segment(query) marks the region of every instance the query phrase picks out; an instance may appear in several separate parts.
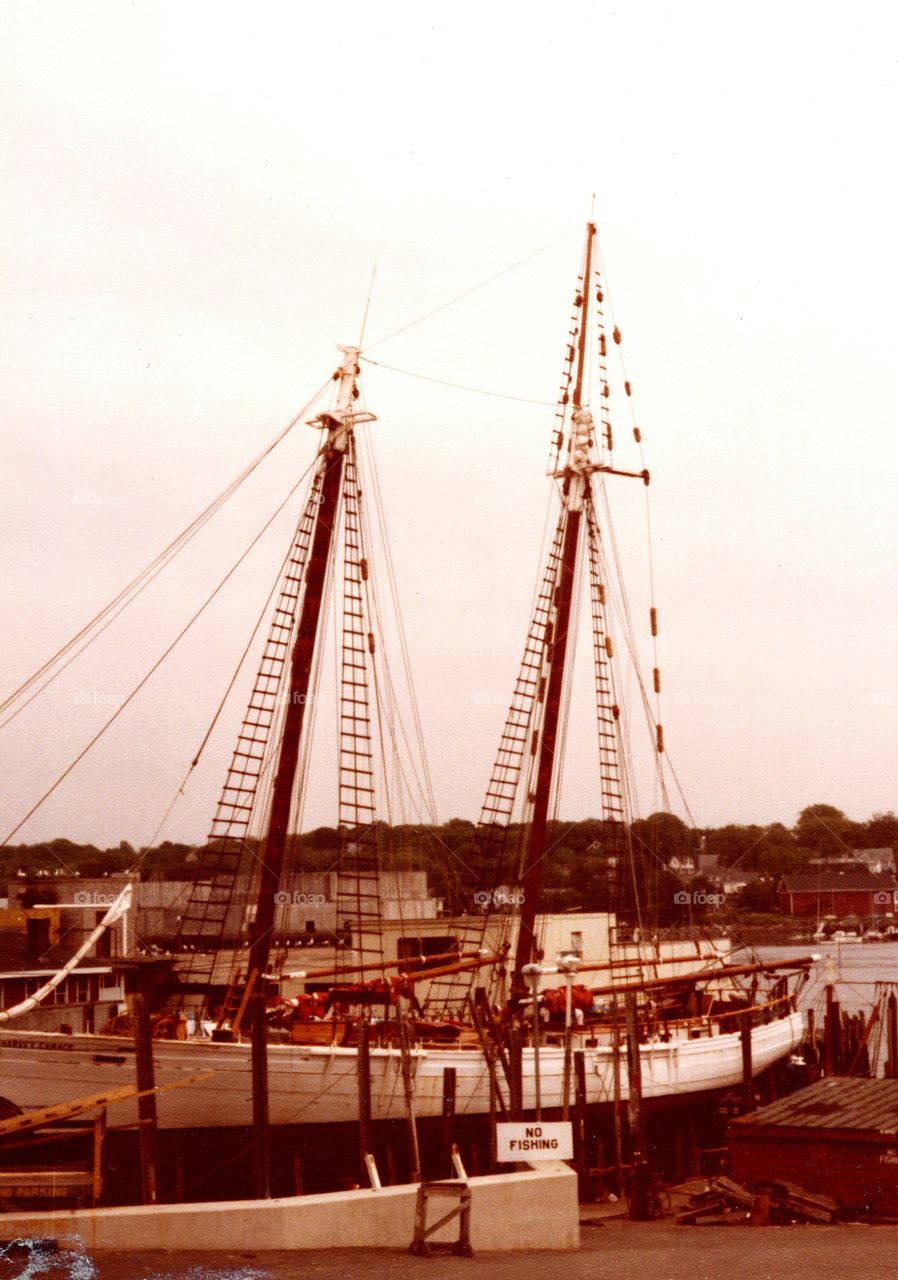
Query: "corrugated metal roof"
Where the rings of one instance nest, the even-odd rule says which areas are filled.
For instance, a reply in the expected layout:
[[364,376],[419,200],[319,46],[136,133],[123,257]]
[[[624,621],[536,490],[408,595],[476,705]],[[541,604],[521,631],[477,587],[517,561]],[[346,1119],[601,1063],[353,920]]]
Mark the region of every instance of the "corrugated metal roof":
[[858,1130],[893,1133],[898,1132],[898,1079],[837,1078],[825,1079],[750,1114],[733,1121],[734,1125],[749,1127],[799,1127]]

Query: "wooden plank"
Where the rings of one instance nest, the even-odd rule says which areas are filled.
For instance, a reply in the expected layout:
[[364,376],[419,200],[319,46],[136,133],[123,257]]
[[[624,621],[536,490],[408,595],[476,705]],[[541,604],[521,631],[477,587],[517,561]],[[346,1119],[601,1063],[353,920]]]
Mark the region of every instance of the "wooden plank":
[[20,1169],[0,1172],[0,1192],[9,1193],[10,1189],[22,1184],[36,1188],[51,1189],[56,1186],[60,1188],[73,1187],[80,1189],[91,1187],[93,1182],[92,1172],[84,1169],[60,1169],[42,1168],[38,1169]]
[[712,1179],[711,1186],[714,1191],[718,1192],[726,1199],[738,1207],[749,1209],[753,1207],[755,1196],[733,1180],[723,1176]]
[[135,1097],[138,1091],[136,1086],[121,1086],[113,1090],[79,1099],[69,1103],[61,1103],[0,1121],[0,1137],[75,1117],[84,1113]]
[[[0,1121],[0,1138],[60,1121],[71,1119],[88,1112],[138,1097],[140,1092],[135,1086],[121,1086],[113,1090],[36,1110]],[[210,1070],[181,1081],[173,1082],[156,1087],[153,1092],[158,1093],[199,1083],[212,1078],[216,1074]]]
[[700,1204],[694,1205],[678,1214],[675,1221],[680,1224],[694,1224],[700,1217],[723,1212],[725,1206],[722,1199],[716,1198],[709,1201],[704,1201]]
[[699,1226],[729,1226],[745,1224],[751,1222],[751,1213],[747,1211],[737,1211],[718,1214],[711,1214],[696,1218],[693,1224]]
[[834,1215],[834,1211],[815,1206],[803,1200],[787,1197],[776,1202],[778,1206],[797,1216],[825,1223],[832,1222]]

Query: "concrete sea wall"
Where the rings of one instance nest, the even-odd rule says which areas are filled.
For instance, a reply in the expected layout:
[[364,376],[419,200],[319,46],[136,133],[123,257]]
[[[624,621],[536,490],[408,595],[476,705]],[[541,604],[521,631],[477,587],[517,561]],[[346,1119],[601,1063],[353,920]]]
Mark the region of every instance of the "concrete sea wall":
[[[162,1250],[185,1251],[296,1250],[334,1247],[407,1248],[413,1237],[417,1186],[405,1185],[259,1201],[124,1207],[29,1214],[13,1213],[2,1215],[2,1235],[5,1240],[44,1237],[56,1238],[60,1246],[96,1251]],[[576,1249],[579,1245],[579,1219],[576,1175],[565,1163],[552,1162],[524,1172],[468,1178],[471,1195],[471,1242],[475,1251],[503,1250]],[[434,1222],[454,1206],[445,1196],[431,1200],[428,1221]],[[435,1241],[457,1239],[457,1218],[432,1237]]]

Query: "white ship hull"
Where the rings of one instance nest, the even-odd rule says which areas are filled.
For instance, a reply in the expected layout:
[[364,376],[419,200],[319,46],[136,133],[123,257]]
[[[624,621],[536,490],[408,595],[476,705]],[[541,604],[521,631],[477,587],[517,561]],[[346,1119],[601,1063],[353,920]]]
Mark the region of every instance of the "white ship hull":
[[[0,1096],[25,1112],[135,1083],[134,1044],[125,1038],[32,1032],[0,1033]],[[157,1095],[159,1127],[170,1129],[209,1128],[250,1125],[252,1119],[250,1045],[197,1041],[155,1041],[154,1052],[157,1085],[170,1085],[212,1071],[212,1079]],[[272,1125],[320,1124],[358,1120],[357,1050],[332,1046],[272,1045],[269,1049],[269,1106]],[[647,1043],[641,1046],[643,1097],[654,1101],[734,1087],[742,1080],[742,1050],[738,1032]],[[421,1118],[442,1114],[444,1069],[456,1070],[456,1106],[458,1114],[482,1114],[489,1110],[489,1077],[483,1053],[477,1049],[427,1048],[412,1051],[416,1114]],[[375,1120],[401,1119],[405,1113],[400,1050],[370,1049],[372,1115]],[[798,1048],[804,1033],[804,1014],[798,1012],[755,1028],[751,1039],[755,1075]],[[614,1096],[614,1053],[609,1044],[585,1049],[587,1105],[610,1103]],[[544,1046],[539,1055],[541,1105],[547,1109],[561,1107],[564,1053],[558,1046]],[[533,1049],[524,1049],[522,1069],[525,1111],[536,1105]],[[115,1127],[137,1121],[136,1102],[116,1104],[108,1119]],[[628,1094],[625,1064],[620,1070],[620,1092],[625,1100]]]

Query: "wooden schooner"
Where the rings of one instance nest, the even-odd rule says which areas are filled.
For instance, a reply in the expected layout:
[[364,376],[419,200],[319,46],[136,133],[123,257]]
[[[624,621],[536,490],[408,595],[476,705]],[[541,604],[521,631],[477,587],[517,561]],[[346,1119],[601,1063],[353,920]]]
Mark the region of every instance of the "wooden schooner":
[[[267,1046],[269,1114],[274,1125],[331,1123],[359,1118],[359,1059],[364,1056],[373,1119],[403,1119],[412,1088],[416,1115],[437,1117],[442,1111],[444,1071],[454,1068],[459,1114],[565,1109],[569,1098],[571,1041],[584,1053],[586,1103],[601,1107],[629,1092],[620,1067],[621,996],[635,991],[643,1097],[665,1100],[739,1085],[745,1073],[744,1027],[751,1024],[751,1069],[757,1074],[799,1047],[805,1024],[783,974],[806,975],[810,957],[779,965],[727,964],[699,947],[691,959],[639,946],[595,965],[571,956],[562,967],[540,953],[538,919],[540,879],[561,778],[576,606],[584,578],[590,604],[599,749],[597,783],[606,864],[636,881],[624,724],[609,615],[611,596],[597,487],[613,477],[649,484],[648,471],[614,466],[607,364],[619,331],[606,332],[594,224],[589,223],[575,295],[549,463],[559,508],[528,628],[524,653],[477,829],[474,852],[459,880],[453,914],[430,931],[447,940],[441,952],[387,954],[382,890],[389,863],[391,818],[381,749],[406,737],[381,652],[381,627],[369,549],[357,429],[374,418],[359,406],[360,350],[342,347],[332,403],[310,422],[322,436],[306,499],[282,572],[257,673],[180,930],[167,996],[171,1031],[190,1023],[192,1035],[155,1041],[156,1080],[160,1087],[211,1070],[216,1078],[205,1090],[173,1090],[159,1095],[159,1124],[170,1129],[249,1125],[252,1115],[247,1009],[254,992],[266,995],[278,1039]],[[331,962],[299,975],[304,990],[289,1000],[279,993],[290,965],[277,917],[299,874],[286,857],[306,789],[325,637],[335,632],[338,848],[333,867],[337,908]],[[0,1029],[0,1097],[25,1110],[120,1085],[133,1071],[133,1048],[126,1034],[60,1035]],[[225,946],[236,913],[243,913],[244,935]],[[655,755],[663,756],[662,729],[654,724]],[[409,922],[409,935],[426,933],[420,922]],[[517,1069],[507,1048],[519,1045]],[[591,404],[589,368],[598,390]]]

